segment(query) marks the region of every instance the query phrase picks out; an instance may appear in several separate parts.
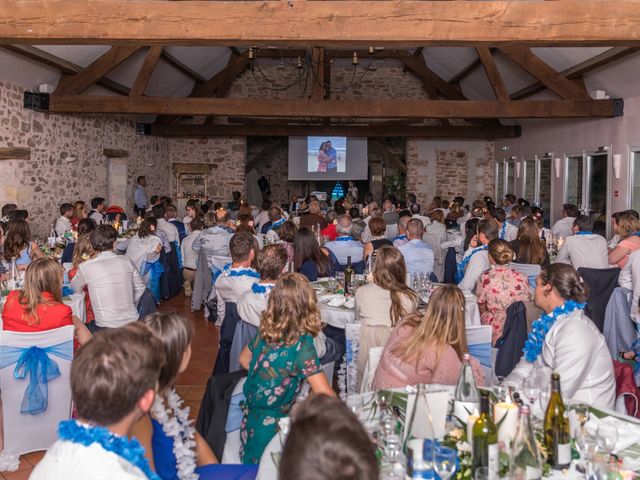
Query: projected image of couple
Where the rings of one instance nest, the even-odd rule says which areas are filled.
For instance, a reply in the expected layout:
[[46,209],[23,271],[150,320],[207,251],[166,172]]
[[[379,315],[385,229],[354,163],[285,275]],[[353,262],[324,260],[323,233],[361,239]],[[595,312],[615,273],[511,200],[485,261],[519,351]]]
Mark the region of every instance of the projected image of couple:
[[308,137],[308,172],[315,172],[324,173],[341,172],[346,172],[345,158],[346,156],[346,137]]

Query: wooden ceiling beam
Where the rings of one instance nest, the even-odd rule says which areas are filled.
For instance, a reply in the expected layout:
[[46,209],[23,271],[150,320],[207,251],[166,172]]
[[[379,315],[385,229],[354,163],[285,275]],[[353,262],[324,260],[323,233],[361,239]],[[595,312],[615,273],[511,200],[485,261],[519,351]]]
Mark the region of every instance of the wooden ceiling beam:
[[131,89],[130,96],[134,97],[142,95],[148,84],[152,74],[159,60],[163,47],[161,46],[151,46],[148,51],[142,66],[134,83]]
[[174,137],[203,137],[226,136],[306,136],[310,134],[334,136],[361,136],[366,137],[381,136],[431,138],[472,139],[514,138],[521,136],[520,126],[425,126],[391,125],[292,125],[285,124],[260,125],[151,125],[151,135]]
[[175,45],[227,45],[296,46],[321,45],[327,48],[377,45],[411,47],[442,45],[502,46],[510,45],[547,46],[640,46],[640,11],[637,0],[618,0],[604,4],[601,0],[522,1],[488,0],[471,4],[462,1],[406,0],[399,9],[395,0],[296,1],[218,1],[214,3],[198,1],[178,2],[154,0],[94,0],[90,2],[71,0],[3,0],[0,4],[0,43],[46,44]]
[[527,47],[509,47],[500,49],[506,56],[522,68],[563,99],[584,99],[589,98],[584,89],[552,68],[538,57]]
[[204,83],[207,79],[187,65],[182,62],[169,52],[168,52],[166,48],[162,51],[161,58],[173,67],[192,79],[197,82]]
[[476,49],[489,81],[497,100],[502,101],[509,101],[509,95],[507,89],[500,73],[497,68],[493,55],[489,48],[485,47],[478,47]]
[[[59,71],[64,75],[74,75],[81,72],[83,68],[69,61],[65,60],[46,51],[29,45],[1,45],[0,48],[7,50],[20,56],[34,61]],[[100,86],[115,93],[122,95],[129,95],[130,89],[126,86],[107,78],[101,78],[96,83]]]
[[[477,57],[449,79],[447,82],[452,84],[461,82],[465,78],[478,68],[482,64],[481,59]],[[495,49],[491,48],[490,50],[492,51]]]
[[140,49],[142,47],[128,46],[123,47],[115,46],[108,51],[83,70],[75,75],[61,78],[56,91],[61,94],[67,94],[72,95],[81,93],[94,84]]
[[494,101],[364,100],[325,100],[321,101],[270,99],[202,98],[150,97],[124,98],[87,95],[54,95],[50,96],[50,111],[60,113],[102,113],[180,115],[208,115],[284,117],[375,118],[561,118],[610,117],[622,115],[623,100],[614,100],[511,101],[507,102]]
[[249,60],[244,56],[239,57],[232,54],[226,66],[218,73],[204,83],[195,85],[190,95],[192,97],[208,97],[213,95],[217,90],[231,79],[231,80],[246,70],[249,66]]
[[[640,47],[614,47],[603,52],[576,65],[562,71],[560,74],[572,80],[576,80],[580,78],[584,75],[590,72],[620,60],[631,54],[638,52]],[[531,96],[541,91],[545,90],[546,86],[538,82],[521,89],[515,92],[511,95],[511,100],[520,100]]]

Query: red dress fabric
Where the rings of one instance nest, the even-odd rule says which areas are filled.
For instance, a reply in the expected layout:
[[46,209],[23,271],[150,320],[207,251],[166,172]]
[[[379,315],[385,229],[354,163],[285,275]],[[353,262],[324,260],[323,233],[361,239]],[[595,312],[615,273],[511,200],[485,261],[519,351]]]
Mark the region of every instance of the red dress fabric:
[[625,394],[625,404],[628,415],[640,418],[640,405],[638,405],[638,389],[635,381],[633,369],[629,364],[620,362],[614,360],[613,363],[616,380],[616,397]]
[[44,303],[39,305],[36,312],[37,319],[28,316],[24,306],[20,304],[19,298],[21,292],[16,290],[11,292],[7,298],[2,314],[3,329],[7,331],[22,332],[37,332],[50,330],[69,325],[73,325],[71,308],[64,304],[56,301],[51,293],[45,292],[42,295],[45,300],[51,303]]
[[[95,316],[93,311],[89,294],[87,286],[83,290],[85,294],[85,300],[86,322],[84,323],[89,323],[95,320]],[[77,272],[77,267],[73,267],[68,273],[69,282],[74,278]]]
[[324,229],[321,230],[321,234],[326,237],[331,241],[334,241],[337,237],[336,225],[332,223]]

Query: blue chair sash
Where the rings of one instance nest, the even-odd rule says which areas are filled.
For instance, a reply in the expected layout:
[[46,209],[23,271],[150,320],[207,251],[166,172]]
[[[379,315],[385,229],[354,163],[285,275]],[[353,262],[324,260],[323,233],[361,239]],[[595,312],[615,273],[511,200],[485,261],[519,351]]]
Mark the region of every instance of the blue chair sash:
[[177,241],[172,242],[172,243],[176,253],[178,265],[178,269],[182,271],[183,265],[182,254],[179,242]]
[[37,415],[45,412],[48,407],[48,383],[61,375],[57,363],[49,357],[52,355],[69,361],[73,360],[73,341],[71,340],[63,343],[44,348],[35,346],[27,347],[16,347],[4,346],[0,347],[0,370],[16,363],[13,375],[16,380],[24,380],[28,375],[29,381],[21,405],[21,414]]
[[152,293],[156,302],[159,303],[161,294],[160,291],[160,285],[161,277],[165,270],[165,269],[161,262],[158,260],[152,263],[146,262],[143,263],[143,271],[142,275],[144,276],[149,273],[148,281],[147,282],[147,286]]
[[478,344],[468,345],[469,354],[475,358],[480,362],[482,366],[486,367],[491,368],[492,364],[492,348],[491,343],[484,343]]

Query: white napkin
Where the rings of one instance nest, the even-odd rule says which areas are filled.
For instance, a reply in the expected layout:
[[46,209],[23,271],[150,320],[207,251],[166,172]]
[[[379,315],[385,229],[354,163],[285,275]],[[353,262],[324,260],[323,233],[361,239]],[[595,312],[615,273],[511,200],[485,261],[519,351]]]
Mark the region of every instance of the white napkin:
[[350,309],[354,309],[355,307],[355,297],[351,297],[347,299],[343,305],[344,308]]
[[622,451],[640,442],[640,425],[635,425],[631,423],[609,416],[599,419],[592,415],[585,427],[590,434],[595,435],[596,433],[597,426],[602,423],[616,427],[618,434],[618,440],[614,449],[614,453]]
[[346,301],[345,296],[340,294],[324,294],[318,296],[319,302],[326,304],[333,307],[339,307],[343,305]]

